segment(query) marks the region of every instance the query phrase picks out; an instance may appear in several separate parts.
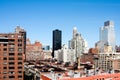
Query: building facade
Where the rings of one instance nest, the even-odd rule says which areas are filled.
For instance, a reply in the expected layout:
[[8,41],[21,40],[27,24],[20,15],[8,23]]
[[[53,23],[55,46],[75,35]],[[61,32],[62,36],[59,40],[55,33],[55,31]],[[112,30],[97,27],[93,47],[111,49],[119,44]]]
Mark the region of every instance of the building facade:
[[0,80],[24,80],[23,74],[24,72],[24,65],[23,65],[25,58],[26,42],[26,31],[18,26],[16,27],[18,28],[16,28],[14,33],[0,33]]
[[35,60],[43,60],[44,59],[42,51],[42,45],[39,41],[35,41],[32,45],[29,39],[27,39],[26,52],[26,61]]
[[112,53],[109,52],[105,52],[107,53],[99,53],[99,59],[98,64],[99,68],[103,70],[104,71],[108,72],[118,70],[120,70],[120,53],[110,52]]
[[81,56],[85,51],[84,52],[85,48],[85,42],[80,33],[77,32],[77,28],[75,27],[74,26],[73,33],[73,37],[69,42],[69,48],[71,49],[75,49],[76,57],[75,55],[76,59],[81,57]]
[[63,63],[70,62],[72,65],[74,63],[76,59],[75,58],[75,50],[73,49],[69,49],[67,45],[64,44],[61,49],[55,51],[55,58],[59,61],[65,62]]
[[61,49],[62,41],[62,32],[59,30],[57,29],[53,31],[53,45],[52,56],[54,59],[54,51],[60,49]]
[[50,45],[43,45],[42,48],[44,50],[50,50]]
[[100,36],[100,39],[98,43],[97,42],[96,46],[99,47],[100,51],[103,52],[103,48],[105,45],[110,46],[111,46],[113,51],[115,52],[115,47],[116,43],[115,36],[114,24],[113,21],[108,21],[104,22],[104,27],[101,27],[100,30],[100,34],[99,32]]

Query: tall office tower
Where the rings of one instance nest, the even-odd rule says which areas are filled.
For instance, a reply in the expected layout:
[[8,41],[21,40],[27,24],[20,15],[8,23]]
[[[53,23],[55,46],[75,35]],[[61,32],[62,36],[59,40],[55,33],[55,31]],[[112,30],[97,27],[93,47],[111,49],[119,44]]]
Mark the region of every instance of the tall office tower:
[[73,29],[73,37],[69,42],[69,48],[74,49],[75,49],[76,53],[76,56],[79,57],[81,56],[84,51],[85,46],[85,42],[80,33],[77,32],[77,28],[75,26]]
[[97,46],[99,46],[101,52],[102,52],[105,45],[110,46],[111,46],[113,51],[115,51],[115,44],[116,46],[115,36],[114,23],[111,21],[107,21],[105,22],[104,23],[104,27],[101,27],[100,30],[100,40],[97,44]]
[[60,30],[56,29],[57,30],[53,30],[53,45],[52,56],[54,59],[54,51],[60,49],[61,49],[61,44],[62,46],[61,42],[62,44],[62,32]]
[[16,28],[14,33],[0,33],[0,80],[24,80],[23,77],[24,67],[23,62],[24,64],[24,59],[26,44],[25,46],[26,40],[26,31],[25,33],[24,29],[22,29],[19,27]]

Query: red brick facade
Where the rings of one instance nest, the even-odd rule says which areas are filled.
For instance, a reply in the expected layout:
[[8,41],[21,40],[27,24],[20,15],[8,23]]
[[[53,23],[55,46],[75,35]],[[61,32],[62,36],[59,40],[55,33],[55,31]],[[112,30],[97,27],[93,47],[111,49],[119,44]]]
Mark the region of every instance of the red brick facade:
[[14,32],[16,33],[10,33],[4,34],[6,33],[0,34],[0,80],[24,80],[23,78],[24,74],[23,76],[24,69],[24,65],[23,65],[25,57],[25,48],[26,44],[25,46],[26,40],[26,32],[22,31],[17,32],[19,33]]

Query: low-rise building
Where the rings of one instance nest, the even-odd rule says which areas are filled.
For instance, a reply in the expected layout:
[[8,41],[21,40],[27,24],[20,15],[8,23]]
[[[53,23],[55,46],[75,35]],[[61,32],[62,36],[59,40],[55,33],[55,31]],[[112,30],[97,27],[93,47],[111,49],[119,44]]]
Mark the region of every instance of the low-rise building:
[[26,52],[26,59],[27,61],[32,60],[41,60],[43,57],[42,49],[42,45],[39,41],[35,41],[34,45],[33,43],[32,45],[29,39],[27,39]]
[[107,53],[109,52],[105,53],[99,53],[99,63],[98,61],[99,68],[100,68],[105,71],[116,70],[120,70],[120,53],[114,53],[116,52]]

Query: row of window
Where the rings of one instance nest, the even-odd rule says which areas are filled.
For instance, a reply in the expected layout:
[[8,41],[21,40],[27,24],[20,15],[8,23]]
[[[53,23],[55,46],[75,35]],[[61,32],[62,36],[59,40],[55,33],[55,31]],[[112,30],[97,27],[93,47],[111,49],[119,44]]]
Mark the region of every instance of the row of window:
[[[10,71],[8,72],[4,71],[3,74],[15,74],[15,72],[14,71]],[[22,74],[22,71],[19,71],[16,73],[21,74]]]
[[[13,56],[17,53],[9,53],[9,56]],[[5,52],[2,54],[5,56],[7,56],[7,53]],[[19,57],[21,55],[22,57],[22,53],[18,53]]]
[[[9,76],[8,78],[15,78],[15,76]],[[19,75],[18,78],[22,78],[22,75]],[[4,78],[4,79],[8,77],[5,75],[3,78]]]
[[[16,63],[14,62],[9,62],[9,65],[14,65]],[[19,62],[16,64],[21,65],[22,65],[22,62]],[[5,63],[7,63],[6,61]]]
[[[9,65],[14,65],[16,63],[12,62],[9,62]],[[3,62],[3,65],[7,65],[8,63],[7,62]],[[22,63],[23,62],[18,62],[18,65],[21,65]]]
[[[15,58],[14,57],[10,57],[9,60],[15,60]],[[18,60],[22,60],[22,57],[19,57]]]
[[[1,58],[0,56],[0,60],[16,60],[14,57],[11,57],[7,58],[8,57]],[[22,57],[18,57],[17,60],[22,60],[24,59]]]
[[[13,48],[9,48],[9,51],[15,51],[15,49]],[[7,51],[7,48],[3,48],[3,51]],[[22,51],[22,48],[18,48],[18,51]]]
[[[15,42],[15,39],[9,39],[9,42]],[[18,39],[18,42],[22,42],[22,39]]]
[[[22,66],[18,66],[18,69],[22,69]],[[15,67],[8,67],[10,69],[15,69]],[[2,69],[7,69],[7,67],[2,67],[4,68]]]

